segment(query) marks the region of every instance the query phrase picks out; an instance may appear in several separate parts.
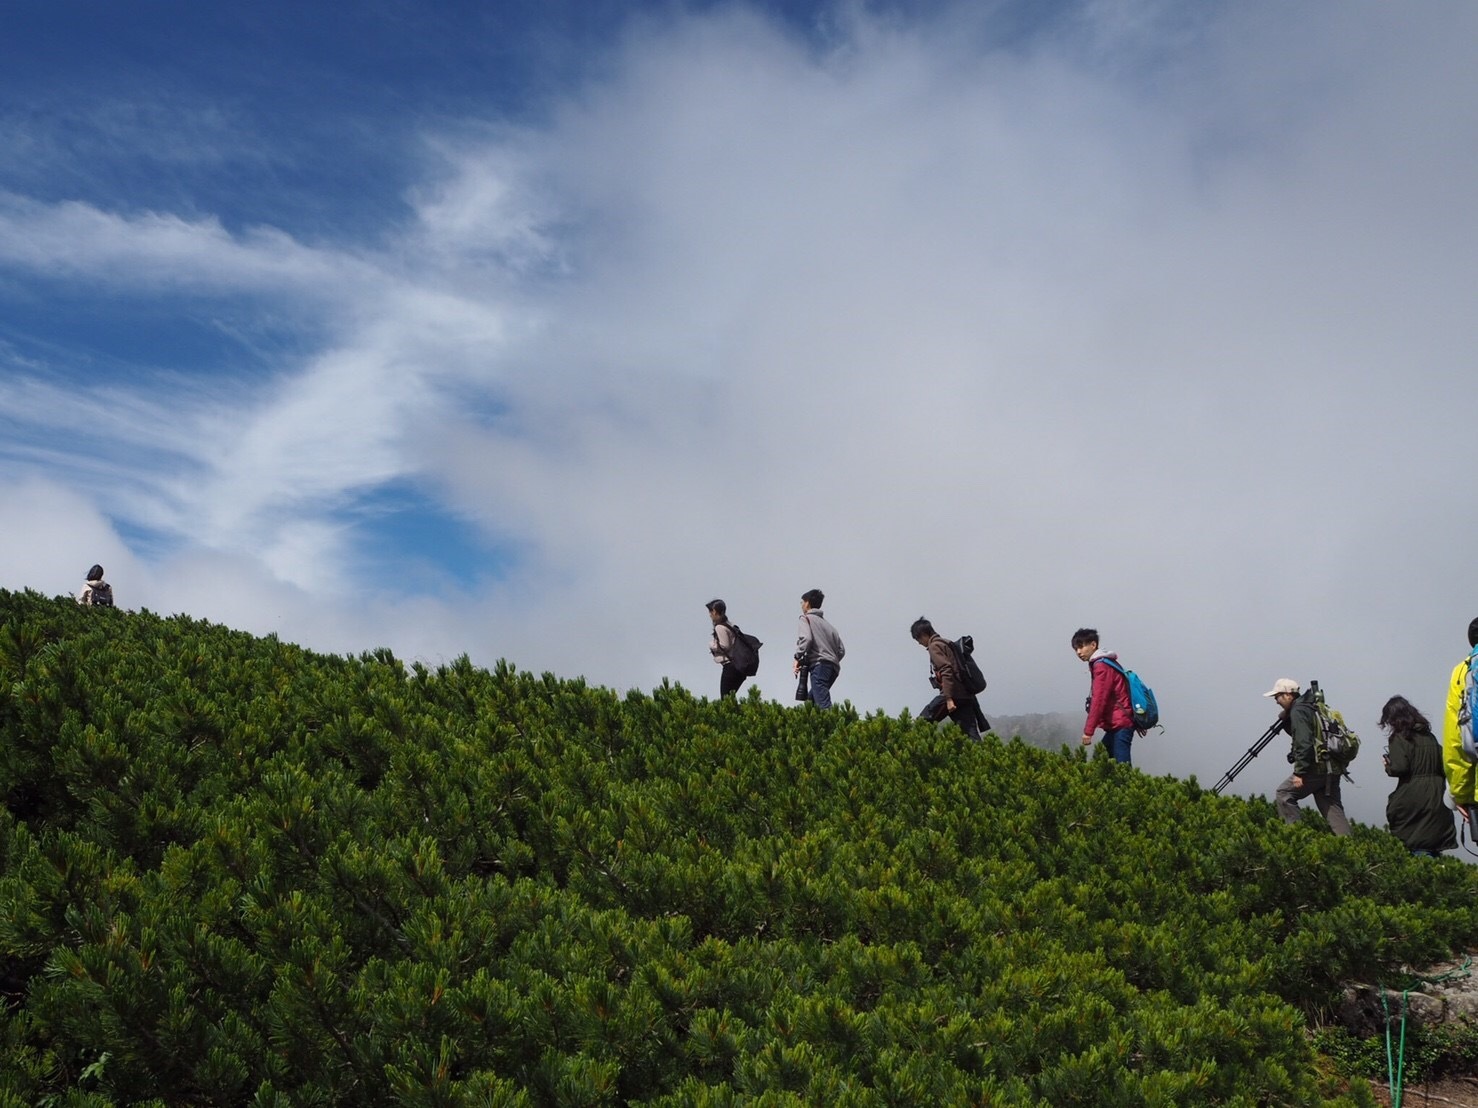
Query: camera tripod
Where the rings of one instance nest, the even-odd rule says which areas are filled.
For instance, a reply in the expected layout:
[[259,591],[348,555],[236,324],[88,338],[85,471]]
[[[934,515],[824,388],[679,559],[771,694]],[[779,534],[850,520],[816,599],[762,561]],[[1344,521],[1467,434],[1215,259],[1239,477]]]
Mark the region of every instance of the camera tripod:
[[1213,794],[1219,795],[1221,791],[1233,781],[1235,777],[1253,761],[1257,756],[1287,725],[1287,720],[1281,717],[1266,730],[1253,745],[1211,790]]

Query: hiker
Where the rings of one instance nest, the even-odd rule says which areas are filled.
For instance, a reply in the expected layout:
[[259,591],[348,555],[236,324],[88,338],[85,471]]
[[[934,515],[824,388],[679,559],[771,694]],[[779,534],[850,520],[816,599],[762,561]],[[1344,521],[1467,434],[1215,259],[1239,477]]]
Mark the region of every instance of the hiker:
[[104,570],[102,566],[95,563],[88,572],[85,585],[76,597],[76,603],[83,605],[113,607],[114,603],[111,586],[103,580]]
[[[983,717],[977,697],[969,691],[962,671],[964,664],[953,643],[937,633],[928,619],[921,617],[911,624],[910,636],[928,652],[930,667],[930,685],[939,690],[943,711],[970,739],[980,740]],[[939,718],[925,710],[925,718]]]
[[1117,762],[1127,764],[1131,763],[1131,745],[1135,734],[1133,714],[1127,677],[1117,662],[1117,654],[1099,649],[1099,631],[1091,628],[1081,628],[1072,635],[1072,648],[1079,658],[1088,663],[1091,677],[1091,694],[1085,701],[1086,717],[1081,742],[1084,747],[1090,746],[1096,731],[1101,728],[1104,733],[1102,749]]
[[737,630],[727,618],[725,600],[713,599],[706,606],[712,622],[712,641],[709,649],[715,660],[721,667],[720,697],[735,696],[746,677],[735,664],[730,655],[735,643]]
[[799,700],[809,699],[819,709],[829,709],[832,703],[830,691],[839,674],[840,664],[846,652],[841,637],[823,615],[824,594],[818,589],[810,589],[802,595],[799,629],[792,674],[800,678],[796,695]]
[[1478,810],[1475,806],[1475,786],[1478,782],[1478,764],[1464,751],[1461,717],[1471,663],[1475,662],[1474,654],[1478,654],[1478,617],[1468,626],[1468,640],[1471,653],[1458,663],[1452,671],[1444,716],[1442,750],[1447,783],[1457,811],[1469,831],[1478,831],[1478,824],[1474,823]]
[[1299,683],[1289,678],[1279,678],[1264,696],[1274,699],[1282,710],[1285,727],[1292,738],[1288,760],[1293,766],[1293,773],[1276,789],[1275,806],[1285,822],[1296,823],[1299,818],[1298,801],[1313,794],[1318,809],[1328,822],[1334,834],[1345,837],[1351,831],[1343,808],[1340,787],[1341,770],[1329,760],[1317,761],[1316,748],[1319,728],[1317,694],[1314,689],[1303,692]]
[[1434,857],[1458,846],[1452,815],[1444,803],[1445,783],[1442,752],[1426,718],[1404,697],[1392,696],[1382,708],[1379,725],[1389,731],[1389,746],[1384,759],[1386,773],[1399,781],[1386,802],[1387,826],[1412,854]]

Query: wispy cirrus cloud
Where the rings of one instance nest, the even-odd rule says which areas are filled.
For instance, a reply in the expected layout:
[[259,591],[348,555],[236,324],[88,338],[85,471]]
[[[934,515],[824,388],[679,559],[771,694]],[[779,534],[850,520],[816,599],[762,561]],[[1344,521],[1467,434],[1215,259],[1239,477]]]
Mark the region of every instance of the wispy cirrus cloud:
[[217,293],[265,291],[302,295],[322,291],[343,295],[345,284],[374,280],[376,270],[351,256],[305,246],[272,228],[257,228],[237,235],[226,231],[216,217],[191,219],[167,213],[118,214],[81,201],[40,202],[9,194],[0,194],[0,264],[23,269],[44,278],[71,278],[138,291],[167,289]]
[[[436,262],[432,251],[368,248],[361,254],[301,243],[271,228],[229,233],[217,219],[190,220],[159,213],[120,215],[80,203],[45,204],[11,196],[0,199],[0,265],[43,279],[97,290],[98,295],[149,300],[183,294],[193,303],[247,297],[305,323],[319,339],[320,350],[280,363],[265,377],[247,383],[212,374],[146,372],[135,384],[81,388],[12,361],[14,385],[0,401],[0,414],[31,431],[16,436],[8,452],[18,463],[56,456],[54,445],[39,454],[36,440],[55,433],[73,435],[74,473],[89,472],[111,489],[108,499],[156,530],[221,551],[272,550],[272,566],[291,580],[321,580],[327,564],[344,562],[354,539],[346,525],[319,526],[305,517],[341,507],[385,482],[416,474],[413,453],[404,444],[408,428],[430,422],[447,389],[486,375],[490,358],[504,342],[510,312]],[[156,489],[152,504],[139,504],[140,477]]]

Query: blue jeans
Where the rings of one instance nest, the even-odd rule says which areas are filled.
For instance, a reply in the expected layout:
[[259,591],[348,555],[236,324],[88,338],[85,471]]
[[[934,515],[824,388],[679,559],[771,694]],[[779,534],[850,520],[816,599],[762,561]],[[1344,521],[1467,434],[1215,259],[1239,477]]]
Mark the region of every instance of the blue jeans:
[[1117,762],[1127,764],[1131,763],[1131,745],[1135,732],[1133,727],[1106,731],[1101,742],[1102,749]]
[[810,682],[811,700],[819,709],[829,709],[832,705],[830,690],[839,674],[839,667],[833,663],[818,661],[811,667],[809,676]]

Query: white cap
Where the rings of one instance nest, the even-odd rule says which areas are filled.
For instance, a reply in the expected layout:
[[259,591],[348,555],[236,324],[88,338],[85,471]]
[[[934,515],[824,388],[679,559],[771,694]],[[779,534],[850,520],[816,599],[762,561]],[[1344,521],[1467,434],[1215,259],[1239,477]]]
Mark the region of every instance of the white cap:
[[1301,693],[1301,687],[1298,682],[1287,678],[1279,678],[1274,683],[1272,690],[1262,695],[1270,698],[1289,693],[1297,695]]

